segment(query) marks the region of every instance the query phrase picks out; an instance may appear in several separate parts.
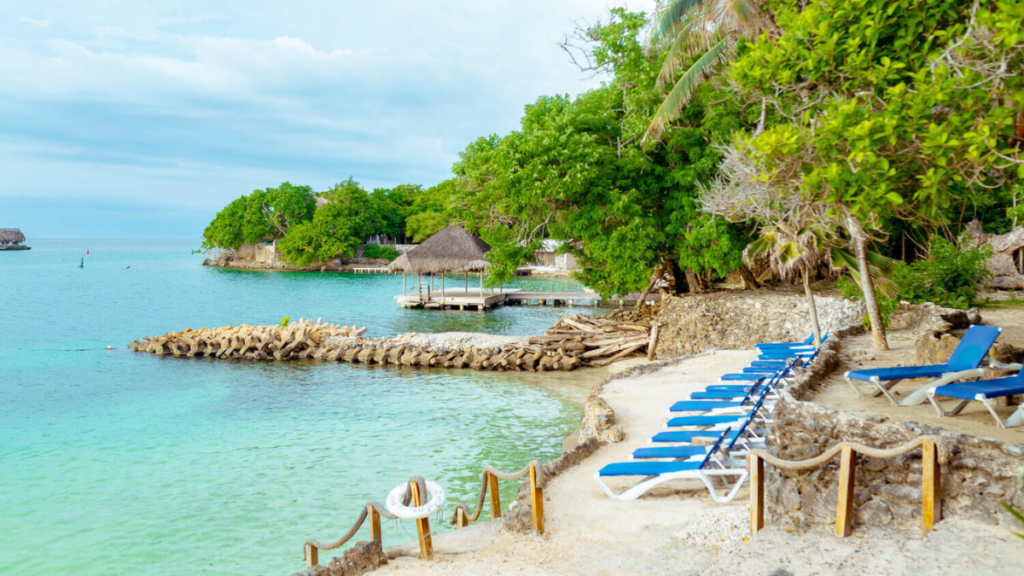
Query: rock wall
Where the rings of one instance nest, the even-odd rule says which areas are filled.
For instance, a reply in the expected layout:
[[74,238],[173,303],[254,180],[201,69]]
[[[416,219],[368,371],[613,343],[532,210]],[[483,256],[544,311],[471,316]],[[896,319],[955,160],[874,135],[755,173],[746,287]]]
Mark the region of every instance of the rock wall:
[[[813,396],[824,380],[838,365],[839,338],[826,342],[820,355],[784,394],[777,406],[768,449],[778,457],[794,460],[814,457],[843,440],[881,448],[896,446],[921,435],[938,435],[946,438],[950,447],[950,461],[941,470],[943,518],[960,516],[990,524],[1014,524],[999,502],[1010,502],[1019,508],[1024,507],[1024,445],[1015,445],[934,428],[910,421],[899,422],[880,416],[865,417],[829,409],[805,400]],[[892,459],[858,458],[855,491],[855,523],[881,526],[920,527],[922,482],[920,451]],[[766,470],[766,505],[768,522],[787,531],[802,532],[815,525],[834,525],[838,496],[838,457],[826,465],[806,471],[784,471],[768,466]]]
[[[656,358],[669,358],[716,349],[748,349],[760,342],[781,342],[801,340],[807,337],[811,325],[806,301],[803,294],[759,292],[728,292],[670,298],[661,305],[659,336]],[[834,297],[815,297],[822,331],[834,331],[860,325],[865,312],[863,304]]]
[[358,543],[353,547],[345,551],[341,557],[334,557],[326,566],[320,565],[310,567],[292,576],[358,576],[374,570],[380,566],[387,564],[387,557],[382,548],[381,541],[364,541]]
[[[942,467],[942,514],[944,518],[959,516],[989,524],[1015,524],[999,503],[1008,502],[1024,509],[1024,446],[937,429],[909,421],[897,422],[878,416],[861,417],[828,409],[816,404],[798,401],[790,397],[778,404],[774,429],[776,438],[771,451],[785,459],[804,459],[818,455],[826,448],[841,441],[853,441],[880,448],[896,446],[921,435],[934,434],[944,436],[950,444],[951,461]],[[922,487],[920,451],[892,459],[858,458],[855,488],[855,523],[876,526],[920,527]],[[829,463],[808,471],[781,471],[769,466],[767,471],[766,498],[769,522],[785,530],[799,533],[812,526],[834,524],[838,494],[838,457]]]

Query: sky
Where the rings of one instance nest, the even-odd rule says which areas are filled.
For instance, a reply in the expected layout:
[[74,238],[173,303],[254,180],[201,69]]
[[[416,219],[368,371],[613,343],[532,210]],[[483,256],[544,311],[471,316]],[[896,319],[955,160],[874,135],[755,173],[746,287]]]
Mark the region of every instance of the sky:
[[650,11],[655,0],[510,0],[240,1],[104,0],[4,0],[0,10],[0,227],[21,227],[28,237],[162,238],[198,237],[215,212],[237,196],[288,181],[322,190],[350,176],[369,189],[411,183],[429,186],[447,179],[460,151],[476,137],[515,130],[525,105],[546,94],[578,94],[601,81],[579,71],[556,44],[578,24],[606,19],[610,6]]

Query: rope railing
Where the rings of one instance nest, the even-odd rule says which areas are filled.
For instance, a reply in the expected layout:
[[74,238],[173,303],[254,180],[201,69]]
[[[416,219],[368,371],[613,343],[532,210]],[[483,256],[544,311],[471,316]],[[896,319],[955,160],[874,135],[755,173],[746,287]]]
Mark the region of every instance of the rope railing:
[[[538,460],[533,460],[522,469],[509,474],[487,465],[482,474],[481,488],[475,512],[471,514],[464,504],[459,503],[449,523],[461,529],[479,518],[486,496],[490,491],[491,519],[501,517],[501,507],[497,480],[515,480],[529,475],[530,481],[533,527],[537,533],[542,534],[544,530],[543,519],[543,487],[547,477],[544,467]],[[332,550],[342,546],[353,538],[368,518],[370,522],[370,540],[382,542],[380,518],[399,519],[383,505],[375,501],[368,501],[356,521],[342,537],[332,542],[325,542],[311,538],[305,542],[304,553],[307,567],[317,566],[319,550]],[[427,493],[426,482],[422,476],[414,476],[409,482],[401,504],[419,507]],[[421,555],[425,561],[434,556],[428,518],[416,519]]]
[[764,463],[786,470],[804,470],[820,466],[839,454],[840,460],[837,519],[835,533],[839,536],[847,536],[851,533],[854,504],[854,492],[857,455],[874,458],[889,459],[908,454],[920,447],[922,451],[922,533],[927,534],[941,517],[940,464],[948,463],[950,452],[947,441],[940,436],[924,435],[892,448],[876,448],[853,442],[842,442],[831,447],[818,456],[802,460],[787,460],[779,458],[762,449],[751,450],[747,456],[751,485],[751,535],[755,534],[764,527]]
[[[490,492],[491,518],[495,519],[501,516],[500,496],[498,490],[498,480],[515,480],[531,474],[531,497],[535,515],[534,528],[539,533],[543,533],[543,511],[542,492],[546,477],[543,465],[537,460],[532,460],[529,464],[520,470],[510,473],[503,472],[491,466],[486,466],[481,475],[481,485],[475,511],[471,514],[464,504],[457,504],[455,512],[448,523],[461,529],[480,517],[488,491]],[[541,513],[538,522],[537,513],[538,501]]]

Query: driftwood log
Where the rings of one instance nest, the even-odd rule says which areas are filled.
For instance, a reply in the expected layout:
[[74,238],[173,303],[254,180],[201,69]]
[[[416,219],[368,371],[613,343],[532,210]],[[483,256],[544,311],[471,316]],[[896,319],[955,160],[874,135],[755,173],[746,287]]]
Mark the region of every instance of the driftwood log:
[[630,355],[646,355],[653,342],[650,321],[633,319],[621,320],[573,315],[561,319],[543,335],[530,338],[524,342],[493,347],[468,346],[447,348],[429,348],[387,338],[365,339],[366,327],[344,326],[303,319],[285,326],[250,326],[245,324],[211,329],[188,329],[132,342],[128,347],[136,351],[180,357],[208,357],[222,359],[277,361],[310,359],[329,362],[506,371],[570,371],[583,366],[603,366]]

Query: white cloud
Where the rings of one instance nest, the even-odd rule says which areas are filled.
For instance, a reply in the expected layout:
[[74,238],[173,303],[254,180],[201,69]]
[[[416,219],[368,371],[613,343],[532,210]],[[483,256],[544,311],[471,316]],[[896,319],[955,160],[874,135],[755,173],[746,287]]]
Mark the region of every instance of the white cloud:
[[49,27],[51,23],[47,20],[41,19],[36,19],[28,17],[21,17],[17,19],[19,22],[29,24],[34,26],[43,27]]
[[[47,16],[62,24],[45,39],[0,22],[0,163],[7,181],[0,194],[137,200],[162,205],[216,207],[239,194],[286,179],[323,188],[350,175],[371,187],[410,182],[431,185],[447,177],[458,152],[478,136],[514,129],[525,105],[543,94],[576,93],[596,84],[572,66],[556,45],[577,17],[591,22],[606,15],[608,6],[623,0],[446,0],[443,7],[412,0],[381,0],[371,3],[260,0],[245,4],[245,12],[229,1],[209,0],[209,14],[185,18],[161,3],[112,0],[93,6],[70,0],[52,0]],[[630,9],[651,9],[655,0],[629,0]]]

